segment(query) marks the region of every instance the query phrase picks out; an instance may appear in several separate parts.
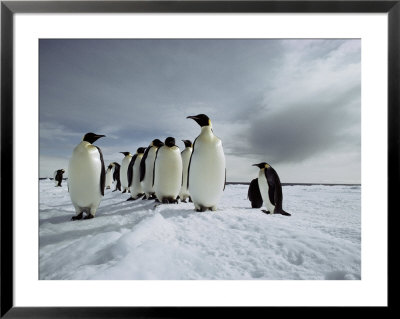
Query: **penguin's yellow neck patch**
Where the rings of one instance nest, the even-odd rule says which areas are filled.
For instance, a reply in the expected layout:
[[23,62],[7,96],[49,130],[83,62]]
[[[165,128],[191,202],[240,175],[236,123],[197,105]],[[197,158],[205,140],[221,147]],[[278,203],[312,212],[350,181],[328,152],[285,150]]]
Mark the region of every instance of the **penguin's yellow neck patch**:
[[271,165],[265,164],[265,168],[269,168],[270,166]]

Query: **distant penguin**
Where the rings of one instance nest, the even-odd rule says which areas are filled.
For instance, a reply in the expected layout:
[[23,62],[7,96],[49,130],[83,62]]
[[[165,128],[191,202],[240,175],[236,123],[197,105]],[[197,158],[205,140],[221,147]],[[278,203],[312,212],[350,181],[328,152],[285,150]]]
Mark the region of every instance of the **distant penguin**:
[[76,212],[76,216],[72,217],[72,220],[78,220],[83,218],[83,212],[86,212],[84,219],[89,219],[94,217],[101,200],[104,195],[105,179],[105,170],[103,156],[100,148],[92,144],[98,139],[106,135],[99,135],[91,132],[84,135],[82,142],[77,145],[73,151],[71,159],[70,157],[68,172],[69,172],[68,183],[69,193]]
[[113,169],[114,167],[112,162],[107,168],[106,173],[105,185],[106,189],[110,189],[112,184],[113,179],[112,177],[113,173]]
[[116,162],[111,163],[114,165],[113,180],[116,184],[116,186],[113,192],[118,190],[121,191],[120,171],[120,164]]
[[182,202],[186,202],[186,199],[190,199],[188,200],[191,201],[190,194],[187,187],[187,182],[188,168],[192,151],[192,142],[189,140],[181,140],[183,141],[185,145],[185,149],[181,152],[183,171],[182,178],[182,182],[181,189],[179,195],[179,197]]
[[143,196],[144,192],[143,194],[142,187],[140,181],[140,163],[144,154],[145,150],[145,148],[141,147],[139,148],[138,148],[136,153],[132,158],[130,163],[128,167],[128,185],[130,190],[131,196],[128,200],[135,200]]
[[132,155],[130,152],[119,152],[121,153],[125,156],[122,161],[120,169],[120,179],[122,187],[122,193],[124,193],[129,190],[128,177],[127,172],[128,174],[128,167],[131,160],[133,156]]
[[177,197],[181,188],[182,174],[182,160],[179,147],[175,145],[175,140],[173,137],[169,137],[165,140],[165,144],[157,150],[154,167],[153,180],[153,185],[156,196],[159,201],[163,203],[177,203]]
[[200,114],[199,115],[186,117],[196,121],[201,127],[201,133],[196,139],[193,144],[193,149],[189,165],[188,174],[188,181],[187,183],[191,198],[197,211],[204,211],[208,209],[215,211],[219,200],[225,187],[226,175],[225,158],[221,140],[213,134],[212,125],[210,120],[206,114]]
[[158,148],[165,144],[158,139],[154,139],[146,150],[141,160],[140,165],[140,180],[143,192],[144,192],[147,199],[155,199],[155,192],[153,186],[153,177],[154,165],[156,154]]
[[268,163],[263,162],[258,164],[252,164],[260,168],[258,178],[258,182],[260,191],[264,204],[267,209],[262,211],[268,214],[280,214],[288,216],[292,215],[286,212],[282,208],[282,201],[283,199],[281,182],[277,173]]
[[248,193],[248,198],[250,201],[252,205],[252,208],[258,208],[262,207],[263,201],[260,191],[258,183],[258,178],[256,178],[252,180],[249,186]]
[[61,185],[62,183],[63,175],[65,171],[64,169],[59,169],[54,172],[54,179],[56,186],[56,187],[60,187],[63,185]]

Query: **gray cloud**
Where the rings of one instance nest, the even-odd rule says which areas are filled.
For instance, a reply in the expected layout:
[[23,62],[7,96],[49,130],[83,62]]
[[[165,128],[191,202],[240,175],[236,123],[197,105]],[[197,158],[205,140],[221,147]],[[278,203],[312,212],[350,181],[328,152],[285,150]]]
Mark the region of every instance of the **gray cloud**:
[[[102,148],[106,161],[121,161],[119,151],[135,151],[138,147],[147,145],[152,139],[173,136],[178,140],[196,138],[200,128],[185,116],[201,113],[207,113],[212,120],[215,134],[222,139],[231,173],[232,180],[248,180],[251,170],[247,168],[248,164],[263,159],[276,163],[314,162],[317,157],[322,168],[325,164],[324,154],[335,154],[342,157],[349,152],[360,153],[361,125],[360,89],[361,83],[360,40],[285,40],[40,40],[40,158],[69,158],[73,148],[87,131],[108,135],[96,143]],[[41,164],[41,175],[48,175],[48,165]],[[342,180],[346,180],[348,172],[344,171]]]

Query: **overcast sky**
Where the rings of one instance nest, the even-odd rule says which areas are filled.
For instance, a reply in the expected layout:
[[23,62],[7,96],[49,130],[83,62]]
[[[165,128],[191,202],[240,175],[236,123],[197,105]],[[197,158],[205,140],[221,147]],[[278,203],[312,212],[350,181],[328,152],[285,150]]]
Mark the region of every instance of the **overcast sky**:
[[175,137],[179,148],[184,149],[183,139],[195,140],[201,128],[186,116],[204,113],[211,117],[214,133],[222,140],[227,162],[227,181],[249,182],[258,175],[258,169],[250,165],[265,161],[275,168],[282,182],[325,183],[361,183],[361,41],[339,39],[227,40],[51,40],[40,40],[40,177],[51,177],[56,169],[68,169],[68,162],[73,149],[87,132],[107,135],[94,143],[102,149],[106,165],[113,161],[122,162],[122,151],[135,152],[138,147],[146,147],[155,138]]

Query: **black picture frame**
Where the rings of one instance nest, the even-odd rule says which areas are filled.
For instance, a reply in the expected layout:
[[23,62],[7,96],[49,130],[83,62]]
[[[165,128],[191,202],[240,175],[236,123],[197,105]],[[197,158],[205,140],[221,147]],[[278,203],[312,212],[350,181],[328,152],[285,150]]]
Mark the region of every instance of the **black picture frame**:
[[[399,79],[400,71],[400,0],[392,1],[372,1],[366,0],[350,1],[281,1],[273,1],[1,1],[1,172],[1,311],[0,316],[7,318],[145,318],[171,318],[213,315],[217,316],[236,315],[250,317],[254,313],[268,315],[281,314],[282,309],[275,307],[241,307],[235,308],[219,307],[215,308],[203,307],[90,307],[15,307],[13,301],[13,186],[13,116],[13,17],[15,13],[101,13],[146,12],[192,13],[209,12],[239,12],[254,13],[258,12],[281,13],[297,12],[308,13],[388,13],[388,19],[388,173],[388,211],[379,214],[388,213],[388,224],[393,226],[392,217],[397,211],[397,191],[399,187],[399,133],[400,83]],[[296,311],[298,316],[304,315],[311,307],[288,307],[284,310]],[[327,311],[326,306],[311,309],[317,315]],[[390,262],[389,254],[392,232],[388,228],[388,266]],[[378,307],[378,310],[391,311],[391,299],[389,294],[388,307]],[[341,307],[329,308],[330,313],[334,315]],[[371,314],[377,309],[363,308]]]

